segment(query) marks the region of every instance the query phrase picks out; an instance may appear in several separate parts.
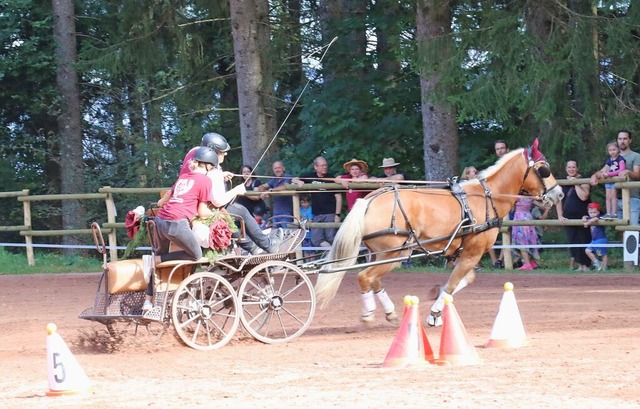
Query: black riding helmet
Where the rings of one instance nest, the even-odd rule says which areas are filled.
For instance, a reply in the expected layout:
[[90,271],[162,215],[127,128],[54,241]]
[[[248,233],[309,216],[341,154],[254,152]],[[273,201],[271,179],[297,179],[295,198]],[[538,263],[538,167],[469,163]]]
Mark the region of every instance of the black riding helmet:
[[205,147],[205,146],[215,150],[218,153],[222,152],[226,152],[230,150],[230,146],[227,141],[225,137],[217,133],[211,132],[212,133],[207,133],[203,135],[201,142],[201,146]]
[[201,146],[195,151],[193,159],[199,162],[204,163],[209,163],[215,167],[219,165],[218,157],[217,153],[211,148],[206,146]]

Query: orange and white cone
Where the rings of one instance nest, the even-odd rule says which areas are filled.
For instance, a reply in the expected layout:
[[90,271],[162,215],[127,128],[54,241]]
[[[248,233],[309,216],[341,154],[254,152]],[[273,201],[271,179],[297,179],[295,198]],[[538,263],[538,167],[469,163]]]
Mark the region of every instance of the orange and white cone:
[[419,317],[419,299],[415,296],[405,296],[404,301],[405,307],[400,327],[388,352],[382,365],[384,367],[404,367],[422,365],[434,362],[434,358],[433,351],[426,336],[426,332]]
[[472,365],[482,363],[473,345],[470,341],[465,328],[453,304],[453,297],[447,294],[444,298],[445,304],[442,313],[443,322],[440,345],[439,359],[434,362],[439,365]]
[[91,392],[90,382],[84,371],[70,351],[63,340],[57,332],[57,327],[54,323],[47,324],[47,353],[48,377],[49,391],[45,394],[48,396],[58,396],[78,394]]
[[513,283],[507,282],[504,286],[505,291],[503,295],[495,321],[488,341],[485,347],[508,348],[515,348],[529,345],[528,342],[513,290]]

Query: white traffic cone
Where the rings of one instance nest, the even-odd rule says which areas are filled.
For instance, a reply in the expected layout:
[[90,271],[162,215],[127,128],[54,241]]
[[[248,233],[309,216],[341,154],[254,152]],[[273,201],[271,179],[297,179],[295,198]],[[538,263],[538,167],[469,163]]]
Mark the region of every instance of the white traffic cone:
[[78,394],[91,392],[90,382],[84,371],[79,364],[63,340],[57,332],[57,326],[51,323],[46,326],[48,332],[47,341],[47,358],[49,391],[45,394],[48,396],[58,396]]
[[499,308],[490,336],[489,340],[485,346],[487,347],[508,348],[515,348],[529,345],[528,342],[513,290],[513,283],[507,282],[504,286],[505,291],[502,298]]

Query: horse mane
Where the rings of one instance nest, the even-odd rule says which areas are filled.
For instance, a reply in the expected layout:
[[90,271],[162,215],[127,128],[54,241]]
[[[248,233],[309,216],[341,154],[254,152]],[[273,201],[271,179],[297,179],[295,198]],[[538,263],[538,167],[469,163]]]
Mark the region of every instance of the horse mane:
[[523,153],[524,148],[520,148],[515,150],[511,151],[498,160],[495,164],[484,170],[479,173],[477,177],[478,179],[483,178],[481,179],[486,179],[502,169],[506,164],[508,162],[514,157]]

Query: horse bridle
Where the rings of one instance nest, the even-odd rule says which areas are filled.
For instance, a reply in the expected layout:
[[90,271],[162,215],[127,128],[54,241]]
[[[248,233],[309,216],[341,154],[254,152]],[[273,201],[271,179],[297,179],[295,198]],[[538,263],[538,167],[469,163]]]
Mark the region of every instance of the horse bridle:
[[538,151],[539,156],[536,160],[532,157],[531,146],[522,153],[527,163],[527,168],[523,178],[522,189],[530,171],[533,169],[544,189],[542,196],[544,202],[547,198],[547,193],[559,185],[557,183],[549,188],[545,182],[545,180],[551,176],[551,173],[549,165],[544,156]]

